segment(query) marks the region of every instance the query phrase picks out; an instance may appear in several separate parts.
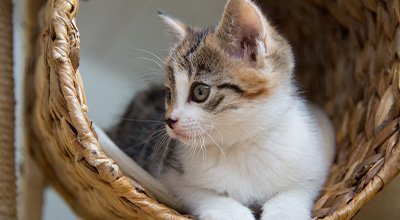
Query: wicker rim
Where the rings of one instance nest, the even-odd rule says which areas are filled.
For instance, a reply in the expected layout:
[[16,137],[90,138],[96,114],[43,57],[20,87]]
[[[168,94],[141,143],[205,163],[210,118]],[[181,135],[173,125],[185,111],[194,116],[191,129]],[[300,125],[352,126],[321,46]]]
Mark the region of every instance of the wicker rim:
[[[79,61],[79,33],[75,23],[79,5],[77,0],[54,0],[48,2],[47,17],[43,23],[48,22],[43,36],[42,47],[39,52],[44,56],[47,69],[40,69],[40,59],[36,69],[37,73],[36,78],[36,101],[42,104],[34,106],[33,112],[34,116],[32,127],[39,128],[34,131],[38,137],[46,139],[54,135],[64,135],[60,133],[55,134],[49,126],[52,120],[58,120],[68,142],[73,142],[80,152],[78,161],[85,160],[83,169],[90,170],[97,176],[100,185],[106,184],[106,190],[117,194],[121,204],[120,213],[113,213],[115,217],[124,218],[146,216],[151,216],[155,219],[186,219],[175,211],[153,200],[144,188],[131,178],[124,176],[115,162],[106,156],[101,149],[91,122],[86,116],[87,110],[84,92],[80,75],[77,69]],[[33,155],[42,167],[51,182],[61,194],[65,196],[71,207],[80,214],[89,218],[94,216],[111,217],[110,214],[102,215],[83,211],[76,205],[74,195],[64,189],[65,185],[55,178],[50,178],[57,175],[53,170],[49,169],[49,164],[42,160],[42,156],[46,157],[47,152],[40,152],[36,148]],[[46,83],[48,76],[50,80],[50,88]],[[48,90],[50,94],[43,94],[42,90]],[[50,103],[42,103],[48,101],[50,97]]]
[[[339,144],[339,153],[323,194],[316,203],[314,209],[315,219],[348,219],[354,216],[358,210],[396,176],[400,170],[400,149],[399,138],[400,106],[399,96],[400,82],[400,33],[399,29],[400,17],[400,0],[394,0],[385,4],[377,0],[363,1],[348,1],[341,3],[312,0],[306,1],[286,0],[293,7],[298,7],[305,10],[316,10],[317,19],[309,22],[317,28],[322,28],[331,33],[343,31],[342,35],[329,36],[321,41],[316,37],[317,46],[311,45],[310,50],[327,50],[322,55],[327,66],[325,80],[315,74],[319,69],[311,69],[310,77],[304,79],[306,86],[313,86],[309,78],[315,77],[314,81],[321,82],[321,90],[333,97],[324,103],[325,96],[317,94],[315,100],[323,105],[334,121],[338,132],[336,140]],[[45,27],[43,42],[46,47],[44,66],[36,71],[36,102],[33,113],[34,140],[45,148],[36,148],[33,155],[45,171],[52,182],[65,197],[76,211],[86,217],[99,216],[92,212],[85,210],[88,206],[80,207],[76,205],[76,194],[68,181],[57,173],[57,169],[68,169],[62,166],[72,166],[68,162],[58,161],[64,165],[50,169],[50,164],[63,158],[54,159],[60,152],[68,151],[77,162],[84,160],[86,168],[75,166],[76,172],[93,175],[90,180],[84,180],[95,185],[99,179],[107,183],[108,187],[98,187],[92,195],[106,191],[111,198],[115,194],[123,205],[117,205],[101,214],[118,217],[140,217],[167,219],[176,219],[185,218],[174,211],[154,201],[139,184],[124,175],[116,164],[102,152],[90,121],[86,115],[87,109],[83,87],[77,67],[79,63],[79,33],[75,23],[78,6],[78,0],[51,0],[48,5],[48,23]],[[367,72],[366,83],[370,82],[374,86],[366,85],[367,91],[357,91],[363,86],[344,88],[353,91],[356,98],[331,95],[338,89],[333,86],[343,87],[327,74],[337,73],[342,79],[347,79],[345,73],[358,80],[365,80],[358,74]],[[363,40],[372,38],[372,45],[362,46],[355,55],[361,57],[346,62],[348,51],[356,47],[350,40],[359,39]],[[310,53],[315,57],[306,57],[299,61],[316,66],[313,62],[317,53]],[[357,26],[366,21],[370,33],[365,34]],[[354,62],[358,65],[365,65],[354,70],[346,68],[347,62]],[[302,34],[307,37],[308,32],[320,33],[320,38],[325,37],[324,32],[305,29]],[[288,26],[287,34],[299,31],[299,27]],[[301,42],[291,39],[297,47],[301,49]],[[292,16],[300,18],[304,15],[300,9],[298,14]],[[318,20],[318,16],[327,20],[326,24]],[[371,74],[382,74],[380,80]],[[369,63],[374,63],[378,66],[368,67]],[[96,203],[99,209],[105,204]],[[342,41],[344,48],[337,48]],[[365,98],[361,102],[356,95]],[[110,193],[109,186],[115,191]],[[356,161],[350,165],[347,161]],[[375,62],[371,59],[382,59]],[[331,45],[328,41],[336,42]]]

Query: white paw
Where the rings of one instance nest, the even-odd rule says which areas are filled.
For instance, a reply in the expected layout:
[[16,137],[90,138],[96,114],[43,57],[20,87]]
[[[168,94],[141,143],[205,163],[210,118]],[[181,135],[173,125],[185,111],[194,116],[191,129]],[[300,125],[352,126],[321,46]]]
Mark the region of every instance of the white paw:
[[276,196],[267,201],[263,206],[263,211],[261,216],[261,220],[277,220],[275,219],[284,220],[311,220],[311,213],[313,202],[313,197],[316,195],[314,190],[301,189],[289,191],[282,192]]
[[227,207],[226,209],[213,209],[207,210],[200,214],[199,217],[200,220],[253,220],[255,219],[251,211],[247,208],[243,206],[244,207],[238,207],[235,209],[231,209]]
[[307,208],[301,207],[301,205],[294,206],[290,206],[288,201],[285,206],[282,204],[274,203],[276,204],[268,204],[268,206],[264,206],[264,209],[261,215],[261,220],[278,220],[276,219],[283,220],[311,220],[311,212]]
[[261,220],[275,220],[279,219],[282,220],[311,220],[311,216],[307,215],[308,214],[303,214],[295,215],[297,214],[288,213],[286,213],[291,211],[286,210],[288,211],[286,211],[282,213],[271,213],[265,214],[263,213],[261,217]]

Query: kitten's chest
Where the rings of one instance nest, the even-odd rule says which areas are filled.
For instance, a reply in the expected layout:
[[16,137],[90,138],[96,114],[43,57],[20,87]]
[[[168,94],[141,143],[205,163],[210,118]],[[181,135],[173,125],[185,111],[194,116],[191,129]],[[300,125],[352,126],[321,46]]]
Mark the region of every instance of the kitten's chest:
[[255,201],[265,201],[287,184],[284,176],[280,175],[274,167],[280,166],[266,151],[260,150],[254,150],[252,151],[232,152],[215,160],[215,157],[204,158],[200,157],[190,162],[187,166],[188,172],[185,172],[185,178],[200,187],[213,190],[221,194],[225,194],[239,201],[244,204],[248,204]]

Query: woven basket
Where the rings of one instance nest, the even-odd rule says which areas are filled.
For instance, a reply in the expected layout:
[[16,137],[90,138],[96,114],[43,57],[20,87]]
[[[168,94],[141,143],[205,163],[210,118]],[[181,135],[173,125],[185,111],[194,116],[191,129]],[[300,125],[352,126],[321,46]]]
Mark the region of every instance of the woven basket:
[[[307,97],[322,106],[331,118],[336,129],[337,156],[324,190],[314,206],[314,219],[351,219],[362,206],[372,198],[399,173],[400,163],[399,125],[400,101],[399,97],[400,83],[400,0],[382,1],[370,0],[325,1],[321,0],[272,0],[259,2],[279,28],[289,39],[297,52],[298,76]],[[76,18],[78,10],[78,0],[49,0],[40,22],[44,34],[38,38],[38,46],[33,57],[37,57],[35,68],[28,76],[28,82],[31,82],[30,105],[27,112],[29,118],[31,155],[40,166],[49,181],[65,199],[78,215],[88,219],[185,219],[186,217],[152,199],[148,192],[131,177],[127,177],[120,170],[118,165],[104,154],[98,141],[87,112],[84,90],[78,69],[79,61],[79,34],[76,24]]]

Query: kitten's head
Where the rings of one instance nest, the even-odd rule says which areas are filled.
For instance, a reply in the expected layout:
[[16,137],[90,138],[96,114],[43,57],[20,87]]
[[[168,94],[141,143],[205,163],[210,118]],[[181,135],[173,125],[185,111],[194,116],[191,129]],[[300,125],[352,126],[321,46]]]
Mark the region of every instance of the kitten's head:
[[[276,32],[256,5],[249,0],[229,0],[226,6],[220,23],[215,27],[202,29],[189,26],[176,19],[160,14],[161,18],[167,26],[175,41],[175,46],[166,60],[166,113],[165,118],[169,135],[182,141],[197,146],[214,143],[222,147],[228,146],[243,138],[257,128],[258,120],[269,120],[269,117],[282,110],[277,100],[284,100],[283,90],[290,86],[291,79],[294,63],[291,49],[287,41]],[[280,93],[280,99],[276,98]]]

